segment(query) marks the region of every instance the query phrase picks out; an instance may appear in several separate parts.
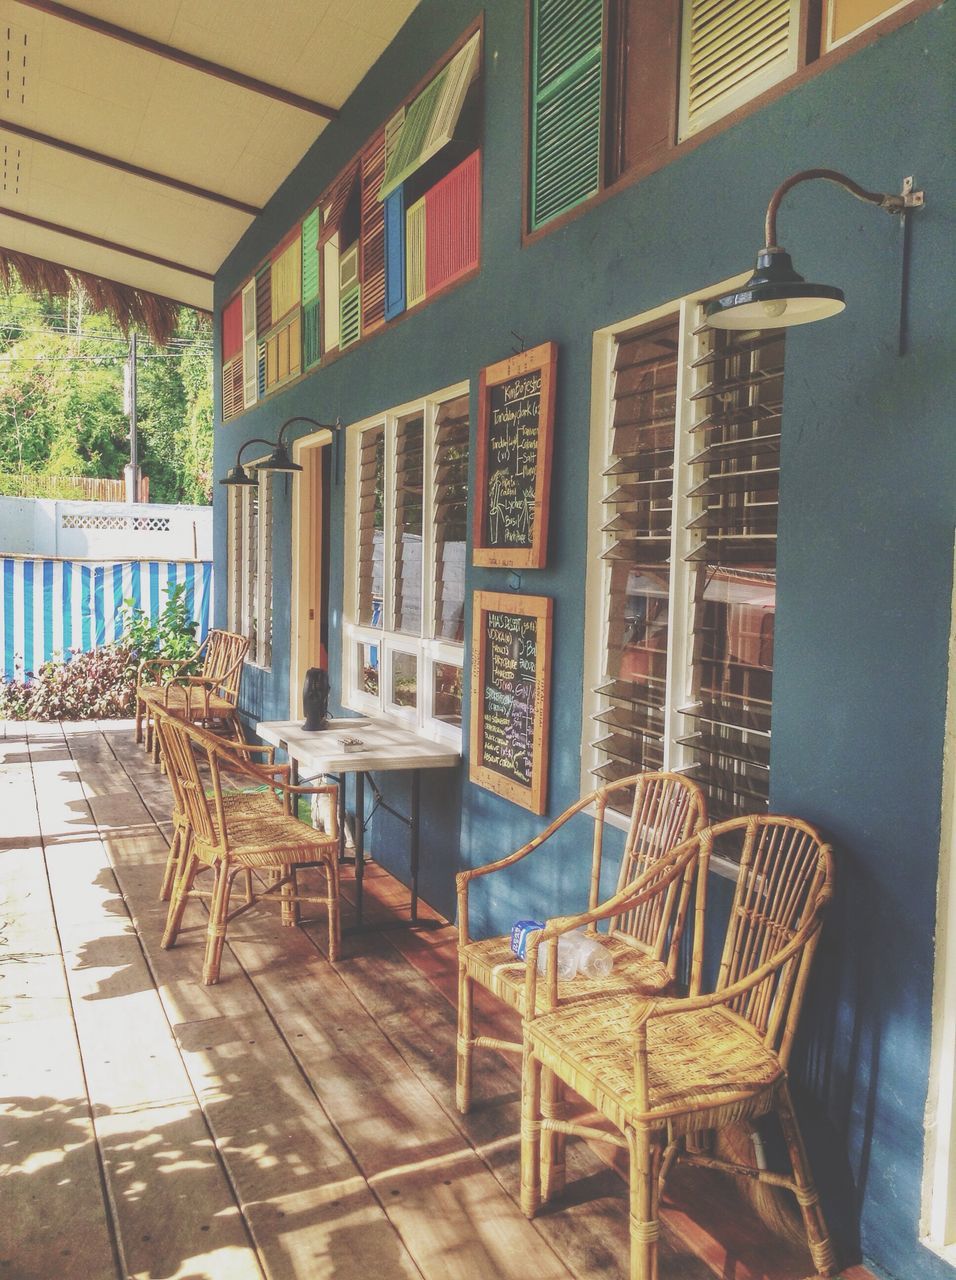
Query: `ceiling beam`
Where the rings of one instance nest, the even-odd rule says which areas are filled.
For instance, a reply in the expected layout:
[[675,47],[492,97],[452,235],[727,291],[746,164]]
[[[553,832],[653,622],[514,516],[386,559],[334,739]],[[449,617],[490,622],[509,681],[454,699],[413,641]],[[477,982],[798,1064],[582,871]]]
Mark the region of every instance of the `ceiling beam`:
[[200,57],[52,0],[16,0],[21,4],[49,15],[78,25],[99,35],[103,35],[194,70],[329,120],[337,118],[339,111],[335,108]]
[[227,206],[249,215],[256,216],[263,210],[259,207],[229,196],[203,188],[171,176],[162,174],[85,147],[43,133],[7,119],[0,117],[0,131],[5,132],[132,175],[175,189],[202,199]]
[[197,277],[213,283],[216,276],[201,269],[170,260],[143,250],[121,244],[117,242],[46,220],[24,212],[6,207],[0,206],[0,217],[8,217],[21,222],[73,238],[90,244]]

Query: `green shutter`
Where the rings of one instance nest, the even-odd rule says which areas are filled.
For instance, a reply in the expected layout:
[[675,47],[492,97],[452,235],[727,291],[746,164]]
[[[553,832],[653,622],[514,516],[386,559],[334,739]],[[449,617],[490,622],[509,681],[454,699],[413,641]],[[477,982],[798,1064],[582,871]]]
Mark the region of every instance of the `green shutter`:
[[604,0],[534,0],[532,41],[531,222],[533,230],[595,194],[600,188],[602,101],[602,53]]
[[361,335],[361,314],[360,285],[356,284],[341,294],[340,303],[340,330],[339,345],[341,349],[357,341]]
[[421,158],[431,127],[439,106],[448,72],[447,65],[409,106],[394,148],[388,158],[385,179],[378,195],[381,201],[421,165]]
[[318,258],[319,212],[316,207],[304,220],[302,226],[302,304],[308,303],[318,296],[319,288],[319,262]]
[[308,368],[317,363],[321,356],[320,333],[320,306],[318,297],[303,306],[302,322],[303,368]]

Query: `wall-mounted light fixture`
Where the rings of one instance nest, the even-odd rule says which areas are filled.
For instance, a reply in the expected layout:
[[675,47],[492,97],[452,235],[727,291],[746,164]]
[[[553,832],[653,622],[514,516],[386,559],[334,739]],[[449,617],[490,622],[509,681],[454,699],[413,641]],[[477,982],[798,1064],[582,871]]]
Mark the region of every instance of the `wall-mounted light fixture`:
[[284,434],[290,426],[298,422],[308,423],[321,430],[338,431],[339,423],[332,425],[320,423],[308,417],[296,416],[283,423],[279,430],[277,440],[271,441],[260,438],[253,438],[247,441],[240,447],[235,464],[219,483],[225,485],[238,486],[258,484],[258,479],[250,475],[241,464],[242,453],[252,444],[263,444],[272,450],[271,454],[262,461],[252,464],[255,470],[264,472],[293,473],[303,471],[302,466],[294,462],[284,441]]
[[[797,184],[814,179],[823,179],[835,183],[860,200],[877,206],[892,214],[905,215],[909,210],[924,207],[924,191],[913,191],[913,179],[907,178],[899,195],[867,191],[840,172],[828,169],[811,169],[796,173],[781,184],[772,195],[766,213],[764,247],[758,252],[754,274],[739,288],[712,301],[706,308],[706,320],[710,327],[737,330],[771,329],[808,323],[837,314],[846,307],[842,289],[830,285],[807,283],[794,269],[790,256],[776,241],[776,217],[782,198]],[[904,292],[905,288],[906,248],[904,243]]]

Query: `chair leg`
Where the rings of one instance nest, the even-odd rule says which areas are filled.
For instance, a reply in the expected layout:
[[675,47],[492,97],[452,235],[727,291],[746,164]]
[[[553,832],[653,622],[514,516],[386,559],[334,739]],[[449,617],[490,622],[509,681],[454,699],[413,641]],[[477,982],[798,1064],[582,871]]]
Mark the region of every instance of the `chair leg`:
[[205,985],[213,985],[219,982],[221,959],[226,931],[233,870],[225,862],[217,862],[215,870],[215,880],[207,929],[207,937],[203,968],[202,980]]
[[341,934],[337,853],[333,853],[329,861],[324,864],[327,886],[328,930],[329,934],[328,951],[329,962],[334,963],[338,960],[341,943]]
[[464,964],[459,962],[458,991],[458,1006],[456,1082],[456,1102],[459,1112],[467,1115],[471,1106],[472,1084],[474,1000],[474,982],[468,975]]
[[297,926],[301,919],[301,909],[296,897],[298,890],[296,874],[296,869],[294,865],[287,865],[282,867],[282,874],[286,879],[280,890],[281,907],[280,916],[282,925],[289,927]]
[[160,895],[160,901],[166,902],[170,900],[177,875],[181,853],[182,831],[178,824],[174,829],[164,872]]
[[186,904],[199,868],[198,859],[186,848],[181,859],[182,864],[179,875],[173,884],[172,895],[161,945],[163,949],[169,949],[174,945],[181,927]]
[[520,1208],[528,1218],[533,1218],[541,1205],[540,1134],[540,1123],[541,1067],[533,1053],[526,1036],[523,1051],[521,1085],[521,1146],[520,1169]]
[[148,730],[147,747],[148,750],[151,744],[152,754],[152,761],[157,764],[160,762],[160,747],[159,736],[154,732],[150,733]]
[[805,1148],[794,1110],[787,1082],[784,1078],[777,1092],[777,1110],[793,1170],[797,1198],[803,1218],[812,1259],[819,1274],[826,1277],[834,1276],[837,1271],[835,1256],[816,1187],[811,1176]]
[[658,1280],[658,1240],[660,1232],[658,1213],[658,1179],[655,1167],[658,1149],[652,1144],[650,1135],[647,1131],[628,1129],[625,1135],[630,1156],[629,1194],[630,1260],[630,1280]]
[[136,697],[135,702],[135,743],[140,744],[143,740],[143,702],[140,697]]
[[147,706],[144,711],[145,731],[145,750],[147,754],[151,754],[153,747],[153,741],[155,732],[153,718],[150,710]]
[[[542,1200],[546,1203],[564,1191],[566,1177],[565,1154],[567,1138],[565,1134],[544,1130],[542,1134],[541,1149],[541,1160]],[[568,1117],[568,1108],[564,1096],[563,1084],[551,1070],[541,1069],[541,1113],[546,1119],[563,1120]]]

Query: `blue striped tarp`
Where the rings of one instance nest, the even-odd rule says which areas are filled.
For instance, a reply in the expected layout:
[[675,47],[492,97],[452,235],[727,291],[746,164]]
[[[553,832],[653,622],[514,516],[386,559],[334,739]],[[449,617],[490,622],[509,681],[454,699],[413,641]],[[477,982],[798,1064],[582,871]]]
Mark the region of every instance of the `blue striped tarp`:
[[32,672],[55,655],[68,658],[71,650],[87,651],[118,639],[122,631],[120,612],[127,598],[156,620],[165,602],[168,589],[185,583],[187,603],[197,623],[197,642],[204,638],[211,622],[213,567],[210,561],[116,561],[102,562],[0,557],[0,654],[3,660],[3,679],[10,680]]

